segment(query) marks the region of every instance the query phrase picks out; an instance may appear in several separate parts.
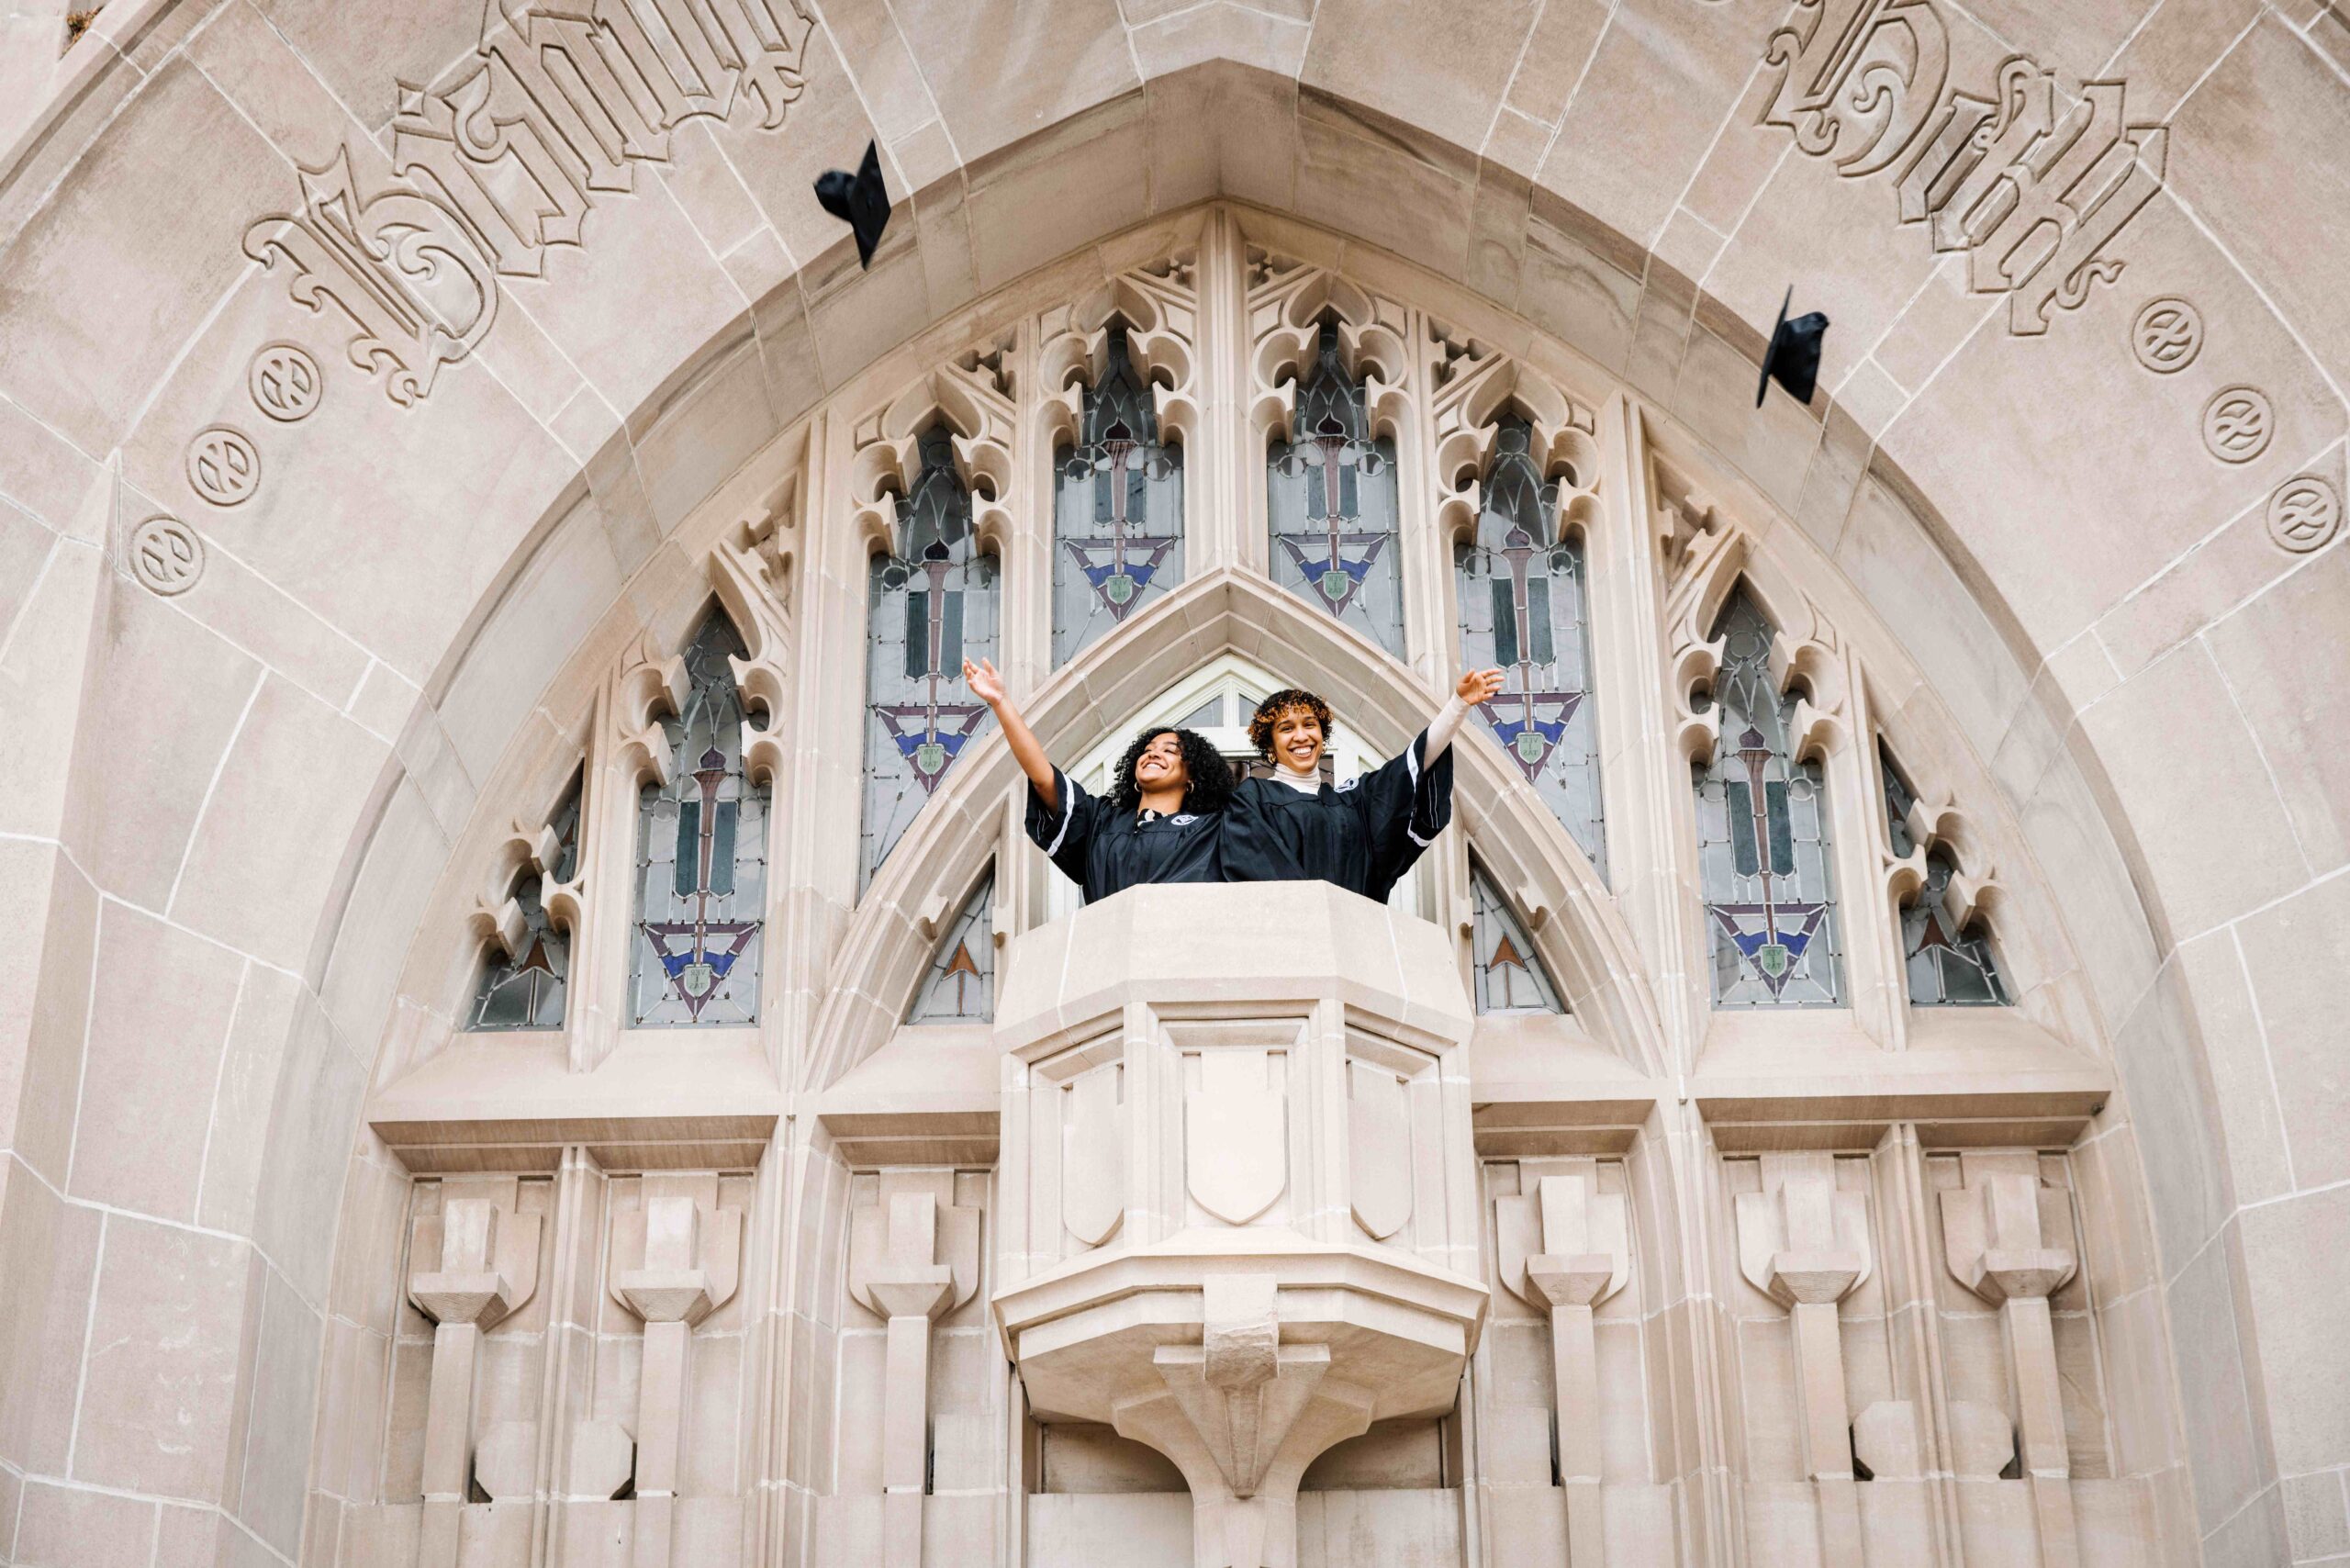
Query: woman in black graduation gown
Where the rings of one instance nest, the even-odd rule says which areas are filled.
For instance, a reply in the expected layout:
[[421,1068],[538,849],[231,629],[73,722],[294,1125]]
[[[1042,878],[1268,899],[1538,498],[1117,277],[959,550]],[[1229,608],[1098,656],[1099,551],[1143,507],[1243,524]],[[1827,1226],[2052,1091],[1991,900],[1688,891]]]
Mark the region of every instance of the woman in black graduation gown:
[[1319,763],[1332,728],[1330,709],[1317,695],[1293,688],[1276,692],[1260,702],[1250,726],[1251,738],[1274,775],[1236,783],[1222,827],[1222,875],[1228,881],[1322,879],[1381,902],[1450,818],[1451,742],[1469,709],[1490,699],[1502,687],[1503,672],[1496,668],[1465,674],[1443,709],[1399,756],[1335,789],[1319,777]]
[[1010,699],[991,661],[965,661],[962,673],[971,690],[990,707],[1029,782],[1025,830],[1062,872],[1080,884],[1088,903],[1137,884],[1221,880],[1217,828],[1232,783],[1228,767],[1208,741],[1194,732],[1171,726],[1145,731],[1131,744],[1114,771],[1113,793],[1107,801],[1091,795],[1052,763]]

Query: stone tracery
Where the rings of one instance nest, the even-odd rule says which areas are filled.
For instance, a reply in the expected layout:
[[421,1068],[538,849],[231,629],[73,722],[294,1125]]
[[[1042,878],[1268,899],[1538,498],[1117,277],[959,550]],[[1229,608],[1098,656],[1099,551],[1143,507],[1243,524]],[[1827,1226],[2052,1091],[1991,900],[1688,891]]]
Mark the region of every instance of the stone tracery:
[[[1621,958],[1599,958],[1598,951],[1623,951],[1621,935],[1592,942],[1621,920],[1553,814],[1529,790],[1522,763],[1484,739],[1463,752],[1462,819],[1476,846],[1476,863],[1461,846],[1416,900],[1427,913],[1455,911],[1460,958],[1477,1002],[1476,1039],[1516,1053],[1507,1058],[1536,1073],[1511,1102],[1517,1108],[1488,1127],[1480,1120],[1475,1144],[1490,1173],[1516,1169],[1528,1196],[1497,1199],[1506,1218],[1492,1242],[1525,1277],[1486,1275],[1548,1315],[1555,1371],[1548,1406],[1517,1404],[1518,1393],[1461,1401],[1449,1415],[1356,1408],[1349,1374],[1314,1372],[1321,1394],[1282,1394],[1290,1371],[1270,1373],[1260,1387],[1210,1356],[1206,1383],[1187,1393],[1189,1373],[1169,1362],[1174,1403],[1154,1416],[1137,1405],[1112,1424],[1125,1437],[1085,1436],[1091,1428],[1069,1408],[1032,1407],[1025,1420],[1035,1431],[1062,1431],[1056,1422],[1077,1421],[1053,1441],[1059,1458],[1047,1470],[1067,1481],[1074,1465],[1126,1464],[1115,1444],[1129,1439],[1161,1447],[1192,1482],[1225,1501],[1202,1505],[1199,1527],[1274,1562],[1278,1549],[1259,1539],[1294,1529],[1300,1502],[1255,1512],[1258,1487],[1295,1485],[1299,1476],[1325,1476],[1282,1496],[1309,1497],[1349,1471],[1337,1461],[1308,1467],[1317,1447],[1300,1450],[1294,1471],[1265,1472],[1266,1456],[1226,1449],[1221,1436],[1199,1450],[1199,1426],[1244,1390],[1252,1408],[1289,1410],[1280,1420],[1304,1419],[1310,1406],[1313,1443],[1368,1444],[1416,1475],[1419,1425],[1479,1425],[1482,1506],[1493,1509],[1489,1551],[1555,1528],[1539,1524],[1537,1494],[1562,1499],[1563,1539],[1582,1556],[1605,1553],[1605,1561],[1674,1561],[1658,1555],[1655,1509],[1673,1486],[1696,1484],[1694,1474],[1647,1466],[1627,1473],[1610,1445],[1624,1439],[1588,1430],[1585,1408],[1596,1389],[1609,1423],[1640,1425],[1653,1417],[1633,1417],[1666,1394],[1656,1385],[1626,1387],[1621,1360],[1609,1351],[1628,1325],[1612,1304],[1643,1245],[1663,1249],[1654,1267],[1663,1270],[1636,1294],[1689,1289],[1680,1241],[1660,1234],[1644,1243],[1625,1205],[1656,1184],[1645,1202],[1650,1214],[1670,1212],[1680,1201],[1669,1196],[1687,1177],[1661,1157],[1656,1124],[1610,1126],[1620,1114],[1571,1089],[1570,1057],[1546,1062],[1544,1053],[1595,1045],[1626,1068],[1647,1061],[1657,1047],[1624,1025],[1648,1010],[1643,992],[1659,981],[1638,979]],[[1448,569],[1458,532],[1474,526],[1484,489],[1496,483],[1494,463],[1517,454],[1533,474],[1553,476],[1538,493],[1546,528],[1552,519],[1602,553],[1620,551],[1627,541],[1646,541],[1633,557],[1655,563],[1651,593],[1677,631],[1667,689],[1646,696],[1612,688],[1600,693],[1601,703],[1651,702],[1680,734],[1678,756],[1705,756],[1738,737],[1716,735],[1725,700],[1718,683],[1731,678],[1726,660],[1744,672],[1734,678],[1785,701],[1791,756],[1807,758],[1844,825],[1822,848],[1841,856],[1837,876],[1882,881],[1889,896],[1879,911],[1854,904],[1854,927],[1868,934],[1851,957],[1850,999],[1832,991],[1830,1000],[1862,1030],[1888,1030],[1886,1045],[1898,1045],[1899,1025],[1870,997],[1902,991],[1904,907],[1929,899],[1952,927],[1978,930],[1986,908],[1998,915],[1969,817],[1946,804],[1930,808],[1912,797],[1896,823],[1884,798],[1870,799],[1879,779],[1896,777],[1875,753],[1847,744],[1855,727],[1869,724],[1866,692],[1874,657],[1832,628],[1807,588],[1797,586],[1801,567],[1763,548],[1744,521],[1708,498],[1689,477],[1694,471],[1681,456],[1651,459],[1651,507],[1625,508],[1598,484],[1602,419],[1550,389],[1550,384],[1505,353],[1461,344],[1431,329],[1427,339],[1442,364],[1434,418],[1416,424],[1416,406],[1404,392],[1373,382],[1374,406],[1383,407],[1392,431],[1426,430],[1435,452],[1399,454],[1396,465],[1451,477],[1429,494],[1434,504],[1405,513],[1393,560],[1410,594],[1424,595],[1458,615]],[[876,1260],[905,1249],[883,1239],[910,1226],[908,1236],[923,1230],[910,1205],[931,1202],[943,1224],[950,1199],[970,1205],[952,1213],[991,1216],[964,1223],[991,1236],[993,1203],[988,1188],[1009,1178],[1001,1168],[990,1177],[1000,1142],[1027,1149],[1022,1203],[1046,1202],[1068,1239],[1048,1243],[1016,1228],[1002,1244],[1057,1255],[1125,1246],[1123,1145],[1136,1059],[1079,1046],[1066,1061],[1051,1057],[1029,1106],[995,1131],[990,1075],[976,1081],[970,1107],[931,1114],[866,1086],[910,1071],[942,1072],[957,1047],[945,1042],[953,1032],[990,1017],[1002,964],[1020,981],[1016,946],[999,946],[1030,925],[1037,869],[1014,852],[998,810],[1006,775],[999,749],[976,737],[960,766],[942,770],[922,806],[903,830],[920,847],[890,857],[856,903],[844,946],[847,968],[834,970],[869,977],[825,997],[811,1018],[817,1050],[798,1068],[838,1111],[819,1114],[831,1153],[811,1148],[803,1170],[897,1168],[909,1158],[933,1173],[912,1186],[886,1186],[882,1206],[868,1213],[875,1231],[850,1271],[912,1281],[937,1271],[925,1248],[908,1241],[912,1262],[884,1264]],[[978,353],[951,356],[904,384],[912,388],[837,435],[851,479],[849,516],[811,532],[813,437],[781,448],[784,471],[763,484],[767,498],[713,543],[708,576],[731,622],[754,627],[732,665],[745,699],[764,721],[741,727],[744,765],[778,790],[798,775],[780,719],[789,700],[796,638],[813,634],[795,587],[804,579],[803,554],[850,563],[842,547],[865,548],[887,538],[893,547],[907,525],[900,495],[918,493],[923,484],[975,485],[973,520],[961,525],[974,543],[983,533],[1013,575],[1048,558],[1030,536],[1050,527],[1050,509],[1035,503],[1051,493],[1044,476],[1024,473],[1021,453],[1048,463],[1053,438],[1034,439],[1023,431],[1068,431],[1085,407],[1069,395],[1114,361],[1113,333],[1134,333],[1139,343],[1165,329],[1143,326],[1137,299],[1080,306],[1073,319],[1065,307],[994,333]],[[1239,562],[1213,566],[1142,605],[1080,653],[1046,687],[1035,712],[1047,734],[1090,734],[1107,740],[1123,720],[1116,706],[1092,694],[1113,690],[1145,694],[1170,685],[1204,654],[1267,633],[1316,679],[1369,704],[1360,711],[1374,722],[1401,730],[1427,700],[1407,667],[1386,651],[1311,606],[1276,589],[1261,575],[1264,567]],[[961,1295],[922,1316],[924,1336],[900,1335],[895,1306],[889,1328],[870,1342],[890,1345],[879,1380],[844,1361],[834,1376],[840,1406],[891,1411],[871,1499],[878,1512],[858,1501],[864,1471],[842,1453],[835,1490],[810,1495],[817,1529],[862,1532],[867,1518],[880,1560],[905,1566],[933,1561],[924,1539],[962,1503],[946,1500],[934,1475],[942,1468],[986,1477],[1009,1460],[985,1430],[1004,1417],[1002,1392],[937,1393],[935,1369],[918,1379],[907,1346],[964,1346],[989,1342],[958,1327]],[[1726,1231],[1722,1246],[1746,1245],[1765,1294],[1779,1294],[1783,1278],[1793,1294],[1793,1315],[1812,1314],[1799,1328],[1796,1375],[1816,1421],[1828,1422],[1827,1388],[1842,1386],[1845,1375],[1838,1349],[1847,1331],[1834,1302],[1860,1288],[1870,1265],[1855,1272],[1855,1285],[1816,1301],[1806,1247],[1811,1198],[1796,1196],[1818,1173],[1789,1165],[1775,1184],[1765,1183],[1780,1207],[1768,1242],[1740,1243]],[[1807,1438],[1804,1484],[1816,1491],[1822,1562],[1854,1562],[1864,1518],[1872,1529],[1908,1529],[1870,1514],[1878,1494],[1840,1477],[1823,1456],[1841,1446],[1874,1456],[1866,1469],[1889,1486],[1918,1485],[1899,1456],[1934,1419],[1906,1406],[1874,1405],[1842,1417],[1853,1434]],[[658,778],[666,749],[655,721],[665,709],[684,711],[690,684],[676,658],[641,646],[609,680],[613,694],[629,693],[611,724],[639,776]],[[1411,1117],[1384,1112],[1390,1091],[1408,1094],[1413,1079],[1356,1061],[1346,1078],[1355,1160],[1374,1170],[1405,1148]],[[608,942],[611,927],[593,913],[599,901],[584,884],[591,874],[556,872],[556,831],[522,832],[512,865],[545,865],[547,907],[576,943],[601,924]],[[1326,348],[1340,318],[1327,313],[1337,299],[1375,319],[1384,308],[1391,318],[1405,308],[1374,305],[1341,275],[1301,279],[1302,268],[1272,275],[1293,301],[1315,291],[1312,306],[1298,305],[1304,324],[1288,331],[1300,356],[1318,333]],[[591,1043],[574,1045],[569,1058],[578,1067],[651,1061],[660,1049],[583,1009],[565,1032]],[[1208,1224],[1241,1228],[1289,1224],[1285,1180],[1244,1198],[1195,1188],[1194,1198],[1211,1217]],[[1415,1213],[1412,1184],[1386,1193],[1365,1185],[1350,1198],[1362,1245],[1384,1246]],[[1150,350],[1150,388],[1162,410],[1180,396],[1190,354],[1213,354],[1219,349],[1192,338]],[[693,1500],[684,1479],[672,1479],[660,1535],[643,1538],[677,1542],[699,1536],[718,1496]],[[1734,648],[1713,623],[1753,596],[1789,617],[1787,624],[1765,628],[1756,649]],[[1627,789],[1632,815],[1661,827],[1688,821],[1687,798],[1660,800],[1610,763],[1610,789]],[[1517,1308],[1496,1309],[1492,1351],[1478,1351],[1468,1386],[1501,1378]],[[1511,1411],[1544,1408],[1548,1469],[1528,1472],[1513,1453],[1523,1429]],[[1007,620],[1002,655],[1041,675],[1043,639],[1035,628]],[[520,941],[528,921],[512,903],[496,910],[486,903],[477,927],[498,944]],[[1785,837],[1762,792],[1754,793],[1753,857],[1782,854]],[[1621,582],[1595,584],[1582,611],[1601,629],[1618,610]],[[1734,1117],[1710,1132],[1724,1155],[1772,1134]],[[1278,1076],[1232,1076],[1219,1068],[1216,1081],[1236,1105],[1280,1081]],[[1016,579],[1006,582],[1003,601],[1034,617],[1050,601]],[[1365,353],[1399,353],[1402,333],[1369,327],[1357,332]],[[1777,1494],[1753,1494],[1747,1507],[1762,1507],[1766,1533],[1788,1529]],[[1694,857],[1680,884],[1693,890],[1700,837],[1686,827],[1664,834]],[[901,1408],[909,1401],[932,1404],[939,1425],[927,1438]],[[1213,442],[1219,433],[1197,413],[1186,413],[1185,442]],[[681,1376],[684,1350],[667,1350],[643,1376]],[[1230,1327],[1213,1330],[1247,1337],[1250,1313],[1225,1302]],[[814,1374],[803,1358],[811,1351],[778,1343],[772,1348],[785,1363]],[[1612,1159],[1636,1154],[1628,1165],[1607,1165],[1595,1174],[1573,1159],[1597,1153]],[[2063,1531],[2054,1501],[2041,1505],[2042,1540]],[[673,1450],[662,1473],[684,1478],[691,1471],[690,1454]],[[1485,1266],[1455,1240],[1442,1253],[1485,1275]],[[1038,347],[1065,367],[1028,381]],[[1035,1370],[1039,1386],[1054,1388],[1059,1363],[1047,1356]],[[1181,518],[1189,542],[1214,537],[1195,514]],[[1414,1484],[1442,1492],[1449,1461]],[[1919,1158],[1897,1136],[1878,1160]],[[662,1331],[690,1346],[692,1314]],[[1039,1522],[1036,1550],[1053,1562],[1052,1527]],[[777,796],[774,834],[792,816],[786,794]],[[574,1441],[594,1450],[609,1439],[582,1427]],[[506,1449],[531,1439],[500,1429],[498,1462]],[[1539,1225],[1517,1214],[1539,1192]],[[1874,826],[1859,843],[1842,842],[1857,823]],[[1539,1136],[1523,1129],[1528,1113],[1552,1129]],[[1616,1248],[1615,1260],[1595,1273],[1592,1257]],[[1693,893],[1684,929],[1702,929]],[[643,1435],[636,1434],[638,1485],[643,1486]],[[950,1148],[964,1150],[944,1166],[926,1165]],[[1442,1453],[1460,1438],[1440,1438],[1427,1452]],[[1896,1112],[1887,1125],[1897,1133],[1913,1125]],[[1265,1441],[1279,1444],[1287,1428],[1266,1428]],[[1539,1088],[1545,1075],[1567,1071],[1567,1080]],[[1195,263],[1204,270],[1225,259],[1211,252]],[[1007,1280],[1027,1267],[1006,1257]],[[1897,1182],[1877,1200],[1899,1204]],[[1172,359],[1174,386],[1157,375]],[[1976,1417],[1962,1412],[1942,1418],[1961,1425]],[[1742,1398],[1774,1398],[1752,1384]],[[1838,1171],[1863,1169],[1852,1159],[1839,1161]],[[1094,318],[1086,333],[1066,324]],[[695,1156],[684,1148],[654,1163]],[[1812,808],[1825,822],[1826,803],[1815,798]],[[899,956],[882,960],[877,940]],[[927,1032],[948,1025],[934,1046]],[[592,834],[582,834],[583,852],[592,847]]]

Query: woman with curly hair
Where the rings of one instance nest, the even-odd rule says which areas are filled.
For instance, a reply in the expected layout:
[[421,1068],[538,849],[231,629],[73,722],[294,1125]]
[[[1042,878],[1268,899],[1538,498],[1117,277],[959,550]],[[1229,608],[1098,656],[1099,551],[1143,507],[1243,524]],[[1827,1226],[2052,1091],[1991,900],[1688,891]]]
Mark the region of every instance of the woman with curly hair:
[[1319,766],[1333,726],[1330,708],[1318,695],[1296,688],[1275,691],[1259,704],[1250,725],[1250,738],[1272,768],[1271,778],[1244,779],[1235,787],[1222,829],[1222,875],[1230,881],[1322,879],[1382,902],[1449,819],[1451,776],[1449,745],[1470,707],[1488,700],[1502,687],[1503,672],[1497,668],[1466,673],[1431,723],[1395,758],[1336,788],[1321,779]]
[[1088,903],[1141,883],[1221,880],[1217,828],[1233,784],[1227,766],[1207,739],[1188,729],[1163,726],[1138,734],[1117,765],[1109,800],[1094,798],[1053,764],[1011,700],[991,661],[965,661],[962,673],[971,690],[991,708],[1029,784],[1025,830],[1062,872],[1079,884]]

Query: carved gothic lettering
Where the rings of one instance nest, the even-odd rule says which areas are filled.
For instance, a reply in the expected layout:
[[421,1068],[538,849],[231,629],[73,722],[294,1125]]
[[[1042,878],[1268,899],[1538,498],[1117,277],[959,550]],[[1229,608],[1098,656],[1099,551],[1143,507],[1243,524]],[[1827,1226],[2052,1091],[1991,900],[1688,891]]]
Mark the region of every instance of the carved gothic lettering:
[[493,264],[456,213],[412,190],[395,186],[369,198],[360,196],[345,150],[324,171],[303,173],[303,213],[265,218],[248,228],[243,249],[267,268],[282,258],[295,269],[290,293],[297,303],[317,312],[331,301],[359,331],[347,349],[353,365],[382,375],[387,395],[405,407],[429,392],[440,365],[463,357],[487,334],[495,318],[498,297]]
[[1831,159],[1841,174],[1857,177],[1901,165],[1897,189],[1901,221],[1927,223],[1935,251],[1966,252],[1971,291],[2009,296],[2009,330],[2020,336],[2045,332],[2053,308],[2076,308],[2094,284],[2118,279],[2124,263],[2103,252],[2121,229],[2145,205],[2164,177],[2167,135],[2161,127],[2126,124],[2122,82],[2087,82],[2076,103],[2061,100],[2055,73],[2020,55],[2003,62],[1991,96],[1945,90],[1949,34],[1933,0],[1799,0],[1794,14],[1766,44],[1765,62],[1782,73],[1762,122],[1789,128],[1805,154]]
[[1774,34],[1766,47],[1766,62],[1783,67],[1780,86],[1765,114],[1765,123],[1790,127],[1807,154],[1833,157],[1841,172],[1852,177],[1873,174],[1889,165],[1922,129],[1935,110],[1948,71],[1948,43],[1944,23],[1927,0],[1814,0],[1800,8],[1813,14],[1808,33],[1792,25]]
[[429,89],[403,85],[393,128],[391,171],[405,182],[362,200],[344,149],[326,171],[304,176],[304,210],[259,220],[248,229],[243,249],[266,267],[291,263],[293,298],[316,312],[331,301],[358,331],[347,349],[353,364],[383,376],[387,395],[405,407],[429,394],[439,366],[466,356],[496,318],[497,275],[542,276],[547,246],[578,243],[597,194],[632,192],[635,161],[668,159],[667,131],[691,116],[730,117],[740,96],[755,102],[761,129],[776,129],[804,86],[800,57],[813,23],[793,0],[496,0],[476,54]]

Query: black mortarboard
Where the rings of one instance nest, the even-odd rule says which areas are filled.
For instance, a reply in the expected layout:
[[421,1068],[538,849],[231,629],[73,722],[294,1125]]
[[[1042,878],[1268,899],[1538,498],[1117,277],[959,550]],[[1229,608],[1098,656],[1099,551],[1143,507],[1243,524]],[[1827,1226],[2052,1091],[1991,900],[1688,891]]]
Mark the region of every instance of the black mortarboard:
[[1817,310],[1790,320],[1786,313],[1793,296],[1791,285],[1782,305],[1762,364],[1755,407],[1762,407],[1770,381],[1776,380],[1799,402],[1808,405],[1814,394],[1822,351],[1822,340],[1830,319]]
[[813,185],[819,204],[827,211],[851,225],[863,268],[868,266],[889,220],[890,205],[879,166],[877,143],[869,141],[861,163],[855,175],[841,170],[827,171],[819,176]]

